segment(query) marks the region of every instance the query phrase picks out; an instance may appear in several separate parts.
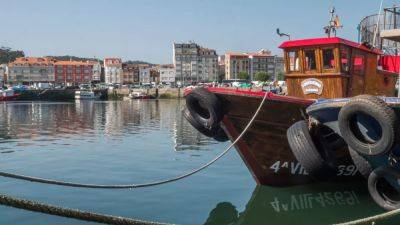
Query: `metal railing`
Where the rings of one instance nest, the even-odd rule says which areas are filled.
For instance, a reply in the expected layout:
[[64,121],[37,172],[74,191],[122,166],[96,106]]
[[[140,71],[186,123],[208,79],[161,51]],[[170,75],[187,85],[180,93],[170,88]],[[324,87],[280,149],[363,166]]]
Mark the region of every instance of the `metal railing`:
[[400,6],[395,6],[390,8],[385,8],[380,15],[376,14],[368,16],[362,19],[358,27],[359,31],[359,41],[363,43],[367,43],[370,45],[378,48],[389,54],[398,54],[400,45],[397,42],[381,38],[379,33],[383,30],[398,29],[400,28]]

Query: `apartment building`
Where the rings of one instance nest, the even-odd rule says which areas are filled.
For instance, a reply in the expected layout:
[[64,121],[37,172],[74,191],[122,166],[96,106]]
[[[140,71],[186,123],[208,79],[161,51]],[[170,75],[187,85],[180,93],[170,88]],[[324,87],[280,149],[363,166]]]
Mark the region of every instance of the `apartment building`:
[[250,74],[250,61],[249,56],[245,53],[234,53],[230,52],[232,53],[226,53],[225,56],[225,79],[238,79],[238,74],[241,72],[245,72],[249,74]]
[[[54,63],[55,83],[61,83],[75,85],[86,83],[89,83],[93,81],[100,81],[101,66],[98,62],[84,61],[75,61],[69,60],[71,61],[57,61]],[[100,71],[98,70],[100,66]]]
[[93,71],[92,81],[97,82],[101,82],[102,71],[102,67],[100,63],[101,62],[91,62],[93,63],[93,67],[92,71]]
[[141,67],[140,65],[139,70],[139,82],[142,84],[149,84],[150,82],[150,68],[148,67]]
[[2,84],[7,81],[8,68],[7,64],[0,64],[0,83]]
[[160,82],[160,74],[158,68],[159,67],[154,67],[150,68],[150,82],[157,84]]
[[225,56],[225,73],[226,79],[237,79],[240,72],[245,72],[249,74],[251,80],[254,80],[254,77],[257,72],[265,72],[269,74],[274,78],[278,72],[284,69],[283,63],[283,59],[284,58],[272,55],[269,51],[265,50],[259,50],[261,51],[250,53],[227,53]]
[[51,82],[55,82],[54,66],[55,60],[50,58],[36,57],[18,57],[15,61],[8,64],[8,83],[17,84],[25,84],[43,82],[47,83]]
[[175,73],[175,69],[173,65],[162,65],[157,69],[159,70],[160,78],[160,82],[164,84],[169,83],[175,83],[175,78],[176,74]]
[[132,64],[128,64],[124,63],[125,64],[122,64],[123,75],[122,82],[124,84],[135,84],[139,83],[139,67],[136,65]]
[[105,79],[105,83],[112,84],[118,83],[122,83],[123,82],[123,78],[122,61],[120,58],[105,58],[104,61],[104,67]]
[[173,43],[173,58],[174,66],[176,70],[176,80],[189,83],[194,82],[201,82],[212,81],[216,79],[218,75],[218,57],[215,50],[202,47],[195,43]]
[[222,55],[218,56],[218,81],[221,81],[225,79],[225,55]]

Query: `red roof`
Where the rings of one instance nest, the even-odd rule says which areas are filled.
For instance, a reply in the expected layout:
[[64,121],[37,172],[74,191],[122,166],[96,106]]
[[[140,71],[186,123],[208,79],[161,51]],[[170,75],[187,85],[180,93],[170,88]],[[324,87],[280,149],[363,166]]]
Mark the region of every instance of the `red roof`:
[[355,48],[357,48],[363,51],[367,51],[371,53],[377,54],[381,54],[380,50],[374,49],[368,48],[368,47],[362,44],[360,44],[356,42],[351,41],[336,37],[332,37],[330,38],[324,38],[304,39],[287,41],[282,43],[279,47],[283,49],[287,48],[298,47],[308,46],[319,45],[338,44],[342,44]]

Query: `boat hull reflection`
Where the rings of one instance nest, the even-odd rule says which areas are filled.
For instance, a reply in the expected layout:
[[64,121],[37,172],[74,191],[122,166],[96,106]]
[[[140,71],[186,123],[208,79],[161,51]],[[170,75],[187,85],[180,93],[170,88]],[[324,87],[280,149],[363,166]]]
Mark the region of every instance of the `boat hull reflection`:
[[[211,211],[205,225],[290,225],[331,224],[349,221],[374,215],[384,212],[369,196],[365,183],[358,182],[352,183],[322,183],[302,186],[282,188],[276,188],[259,185],[255,189],[243,212],[239,213],[234,205],[228,202],[221,202]],[[399,217],[389,220],[380,222],[379,224],[393,224]]]

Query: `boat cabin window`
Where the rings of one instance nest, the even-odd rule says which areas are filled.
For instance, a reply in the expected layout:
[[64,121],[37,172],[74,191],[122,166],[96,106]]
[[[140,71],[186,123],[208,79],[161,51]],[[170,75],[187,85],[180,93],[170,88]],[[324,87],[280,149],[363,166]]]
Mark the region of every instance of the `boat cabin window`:
[[299,55],[299,51],[290,51],[288,52],[289,66],[289,71],[299,71],[300,69]]
[[353,70],[354,74],[363,75],[364,75],[365,71],[365,55],[357,51],[356,51],[353,57]]
[[313,71],[317,69],[316,65],[316,51],[314,49],[310,49],[308,50],[304,50],[305,60],[305,70],[308,71]]
[[324,70],[330,70],[335,68],[335,64],[334,53],[333,49],[329,48],[330,49],[322,49],[323,67]]
[[351,63],[350,54],[350,49],[347,47],[342,46],[341,48],[340,46],[340,55],[341,71],[347,73],[350,71],[350,61]]

